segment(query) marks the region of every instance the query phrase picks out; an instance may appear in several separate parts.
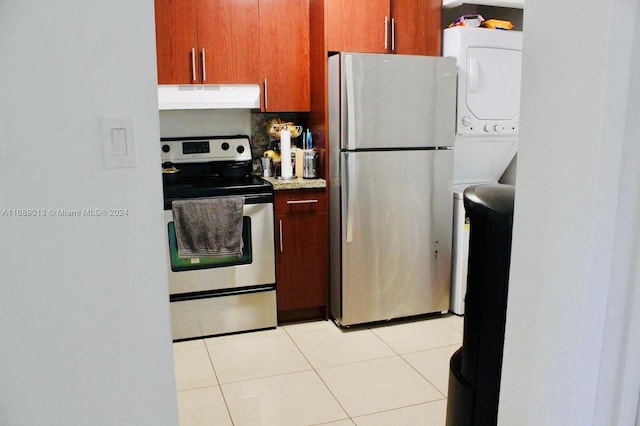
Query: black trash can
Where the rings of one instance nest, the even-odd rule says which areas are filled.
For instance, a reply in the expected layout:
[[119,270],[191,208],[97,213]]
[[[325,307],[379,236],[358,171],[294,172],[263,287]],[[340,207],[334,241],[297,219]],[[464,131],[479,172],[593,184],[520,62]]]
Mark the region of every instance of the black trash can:
[[447,426],[488,426],[497,424],[498,403],[505,327],[515,188],[511,185],[483,184],[468,187],[464,192],[464,206],[470,221],[470,234],[467,285],[462,348],[451,357],[447,410]]

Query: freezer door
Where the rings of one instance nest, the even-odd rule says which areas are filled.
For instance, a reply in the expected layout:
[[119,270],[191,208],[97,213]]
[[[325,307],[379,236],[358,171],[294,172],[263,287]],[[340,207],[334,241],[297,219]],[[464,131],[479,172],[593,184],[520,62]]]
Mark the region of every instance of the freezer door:
[[341,300],[340,313],[332,309],[332,314],[341,325],[350,325],[447,310],[449,305],[452,225],[452,172],[453,152],[449,150],[424,151],[384,151],[345,153],[341,155],[343,178],[341,184]]
[[404,148],[438,146],[452,146],[455,132],[456,76],[455,58],[397,55],[341,53],[341,64],[341,148],[347,150],[389,148]]

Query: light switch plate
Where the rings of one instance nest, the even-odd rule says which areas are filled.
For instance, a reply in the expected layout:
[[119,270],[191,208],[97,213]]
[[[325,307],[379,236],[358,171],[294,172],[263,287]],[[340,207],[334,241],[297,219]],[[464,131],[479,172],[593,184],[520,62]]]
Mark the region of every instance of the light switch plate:
[[105,169],[118,168],[132,168],[137,166],[136,161],[136,144],[134,128],[134,121],[132,117],[123,117],[117,118],[101,117],[101,129],[103,152],[103,165]]

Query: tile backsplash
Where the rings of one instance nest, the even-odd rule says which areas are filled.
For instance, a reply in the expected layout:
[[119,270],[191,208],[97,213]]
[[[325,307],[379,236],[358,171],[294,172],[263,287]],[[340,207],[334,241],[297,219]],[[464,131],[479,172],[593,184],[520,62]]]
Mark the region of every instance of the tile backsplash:
[[[307,114],[303,113],[271,113],[251,112],[251,141],[252,155],[254,159],[253,166],[255,172],[259,172],[260,168],[259,159],[267,149],[272,149],[279,152],[279,140],[273,138],[268,134],[267,127],[267,123],[271,120],[278,118],[285,122],[291,122],[302,127],[303,129],[307,129]],[[292,138],[292,144],[298,145],[301,138]]]
[[[267,123],[271,120],[278,118],[285,122],[292,122],[296,125],[302,126],[305,130],[307,126],[307,119],[306,114],[302,113],[251,113],[251,140],[252,154],[254,159],[262,156],[265,150],[272,149],[279,151],[278,140],[273,139],[267,132]],[[299,138],[293,138],[292,143],[297,145]]]
[[180,110],[160,111],[160,131],[161,137],[184,137],[195,136],[199,137],[210,136],[222,136],[244,134],[248,134],[251,130],[250,124],[251,118],[251,112],[247,109],[230,109],[228,110]]

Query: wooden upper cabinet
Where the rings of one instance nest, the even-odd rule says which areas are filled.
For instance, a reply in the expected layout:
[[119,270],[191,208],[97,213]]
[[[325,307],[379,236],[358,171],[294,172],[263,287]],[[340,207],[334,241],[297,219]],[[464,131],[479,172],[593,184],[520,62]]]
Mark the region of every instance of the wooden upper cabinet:
[[196,57],[191,55],[196,53],[197,43],[196,14],[196,0],[155,0],[156,39],[158,78],[159,84],[186,84],[194,82],[194,75],[196,67],[195,61]]
[[159,84],[192,84],[259,83],[260,79],[258,49],[259,51],[259,0],[155,0],[156,40]]
[[204,59],[204,64],[201,68],[202,75],[200,80],[204,84],[256,84],[260,82],[259,61],[258,53],[260,47],[259,34],[259,0],[197,0],[198,53],[200,62]]
[[433,0],[327,0],[327,50],[378,53],[388,53],[429,55],[440,56],[441,10],[441,1]]
[[309,31],[309,1],[293,0],[260,0],[260,46],[259,50],[263,89],[262,111],[309,111],[310,107]]
[[262,111],[310,111],[309,20],[309,0],[155,0],[156,36],[158,75],[158,84],[263,84]]
[[389,48],[390,14],[390,0],[327,0],[327,11],[328,15],[327,30],[327,47],[329,51],[345,51],[379,53],[387,53]]
[[420,55],[437,56],[441,55],[441,0],[392,0],[392,13],[394,36],[394,53]]

